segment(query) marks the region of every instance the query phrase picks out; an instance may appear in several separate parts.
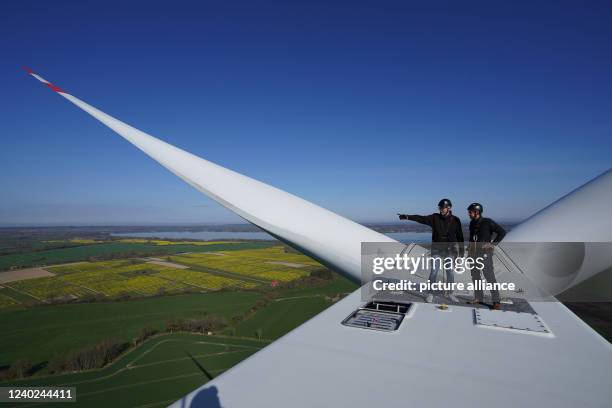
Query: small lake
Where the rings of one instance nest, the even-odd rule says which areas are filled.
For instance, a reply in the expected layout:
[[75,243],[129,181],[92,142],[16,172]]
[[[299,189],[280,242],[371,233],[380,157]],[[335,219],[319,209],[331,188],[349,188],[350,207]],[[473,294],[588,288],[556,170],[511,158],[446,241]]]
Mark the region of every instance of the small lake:
[[275,238],[264,232],[246,232],[218,231],[199,231],[195,232],[187,231],[170,231],[154,232],[122,233],[113,233],[112,236],[119,237],[146,238],[173,239],[206,240],[275,240]]
[[[186,231],[170,231],[154,232],[120,233],[115,233],[110,235],[117,237],[151,238],[168,239],[210,240],[274,240],[275,238],[264,232],[246,232],[218,231],[200,231],[196,232]],[[431,233],[425,232],[403,232],[399,233],[389,233],[385,235],[404,243],[422,243],[431,241]]]

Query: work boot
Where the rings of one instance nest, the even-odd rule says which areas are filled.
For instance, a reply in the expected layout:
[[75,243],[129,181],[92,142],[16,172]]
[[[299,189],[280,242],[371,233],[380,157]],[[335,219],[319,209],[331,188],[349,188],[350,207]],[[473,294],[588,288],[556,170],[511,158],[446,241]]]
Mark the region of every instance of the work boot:
[[492,306],[492,310],[501,310],[501,304],[498,302],[494,302]]

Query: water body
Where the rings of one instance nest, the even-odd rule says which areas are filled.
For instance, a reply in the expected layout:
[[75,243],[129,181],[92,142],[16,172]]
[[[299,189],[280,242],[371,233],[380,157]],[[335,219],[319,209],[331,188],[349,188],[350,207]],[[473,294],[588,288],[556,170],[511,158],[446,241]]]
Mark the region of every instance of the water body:
[[432,236],[431,232],[402,232],[398,233],[390,233],[384,234],[400,242],[405,243],[427,243],[431,242],[431,236]]
[[112,236],[120,237],[141,238],[175,239],[198,240],[275,240],[275,238],[264,232],[246,232],[218,231],[199,231],[195,232],[187,231],[170,231],[154,232],[124,233],[113,233]]
[[[190,231],[170,231],[154,232],[124,233],[114,233],[113,236],[120,237],[171,239],[202,240],[259,240],[274,240],[275,238],[264,232],[259,232],[205,231],[192,232]],[[400,233],[389,233],[385,235],[404,243],[423,243],[431,241],[431,233],[419,232],[404,232]]]

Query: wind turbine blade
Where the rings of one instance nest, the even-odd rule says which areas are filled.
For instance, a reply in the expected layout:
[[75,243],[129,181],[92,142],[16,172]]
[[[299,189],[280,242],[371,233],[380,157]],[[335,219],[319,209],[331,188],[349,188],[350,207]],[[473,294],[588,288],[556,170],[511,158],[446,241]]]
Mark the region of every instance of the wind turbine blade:
[[362,242],[397,242],[390,238],[289,193],[223,167],[167,143],[135,128],[97,109],[54,85],[27,68],[28,73],[71,102],[107,126],[186,182],[244,219],[355,281],[360,281],[360,258]]
[[511,230],[500,245],[509,253],[514,261],[538,286],[550,295],[556,295],[602,272],[609,273],[612,266],[612,218],[606,214],[608,204],[612,202],[612,169],[607,171],[539,211]]

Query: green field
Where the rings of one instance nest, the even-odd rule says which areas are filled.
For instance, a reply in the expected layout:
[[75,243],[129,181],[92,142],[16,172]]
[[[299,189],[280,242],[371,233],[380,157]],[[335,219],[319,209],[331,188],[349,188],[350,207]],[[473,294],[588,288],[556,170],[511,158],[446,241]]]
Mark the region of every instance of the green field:
[[[78,402],[74,406],[156,407],[165,406],[191,391],[328,307],[342,295],[357,289],[356,285],[336,275],[325,274],[325,268],[315,261],[278,244],[209,242],[202,243],[135,241],[98,242],[94,240],[78,239],[81,246],[1,256],[7,266],[12,262],[28,265],[43,263],[62,263],[44,268],[56,275],[3,283],[0,289],[0,371],[19,360],[29,360],[36,368],[33,377],[4,383],[15,385],[69,385],[77,387]],[[50,360],[93,345],[110,338],[133,345],[123,355],[105,368],[51,376],[46,368]],[[203,319],[207,316],[224,319],[227,325],[209,335],[168,331],[168,323],[183,319]],[[145,327],[159,330],[160,334],[133,348],[134,341]],[[124,259],[90,261],[97,255],[111,253]],[[145,258],[141,253],[152,250],[157,258]]]
[[[95,343],[103,338],[114,337],[122,341],[130,341],[145,327],[162,329],[168,320],[183,318],[198,318],[207,313],[222,316],[229,320],[233,317],[245,315],[263,296],[259,291],[238,291],[166,296],[133,300],[85,304],[73,304],[42,306],[21,310],[0,312],[0,325],[2,332],[0,339],[0,367],[9,365],[18,358],[28,358],[35,364],[42,364],[55,355]],[[355,289],[356,285],[343,278],[338,277],[330,283],[320,288],[289,289],[280,291],[277,298],[235,327],[235,335],[255,338],[259,329],[263,338],[272,339],[279,337],[332,304],[330,297],[340,293],[347,293]]]
[[235,315],[243,314],[255,304],[262,296],[256,292],[220,292],[218,293],[168,296],[120,302],[43,306],[17,311],[0,312],[0,325],[2,332],[0,339],[0,367],[7,365],[20,358],[28,358],[35,364],[42,363],[57,354],[92,344],[106,337],[115,337],[120,340],[131,341],[143,327],[163,328],[165,322],[172,319],[201,317],[205,312],[230,318]]
[[[77,387],[78,402],[73,406],[86,407],[150,407],[165,406],[198,387],[299,325],[332,304],[331,296],[355,290],[357,286],[343,278],[337,277],[326,285],[316,288],[296,288],[279,290],[278,296],[238,325],[222,331],[219,335],[207,336],[199,334],[176,333],[158,335],[127,353],[105,368],[77,373],[51,376],[45,375],[44,369],[29,379],[9,382],[1,385],[31,386],[36,385],[64,385]],[[218,292],[206,294],[180,295],[112,303],[45,306],[9,313],[0,313],[0,327],[9,328],[0,339],[0,366],[19,357],[27,356],[36,362],[41,362],[55,353],[71,350],[95,342],[104,337],[113,336],[126,340],[134,338],[142,327],[150,326],[161,328],[167,319],[197,317],[206,312],[228,317],[245,314],[263,295],[257,292]]]
[[264,308],[260,310],[253,316],[237,325],[235,335],[247,337],[259,337],[271,340],[277,339],[327,308],[332,304],[332,298],[338,294],[349,293],[357,289],[357,285],[344,278],[336,277],[333,281],[323,287],[288,289],[281,291],[278,297]]
[[107,242],[88,244],[64,248],[34,251],[0,256],[0,271],[15,267],[21,268],[26,267],[64,263],[86,260],[91,257],[126,257],[175,254],[186,252],[203,252],[230,251],[236,249],[252,249],[265,248],[274,244],[269,242],[253,242],[217,243],[206,245],[202,245],[177,242],[175,245],[157,244],[153,241],[141,242],[135,242],[128,240],[118,240]]
[[[16,386],[30,386],[41,385],[56,386],[63,385],[76,387],[77,395],[77,403],[69,406],[94,407],[165,407],[208,381],[257,351],[266,346],[269,342],[249,339],[176,333],[157,336],[147,341],[137,348],[125,354],[110,365],[102,369],[79,373],[24,380],[11,383]],[[47,407],[61,407],[67,404],[46,403]],[[18,407],[35,406],[21,403]]]
[[331,302],[323,297],[315,296],[316,297],[283,298],[277,299],[249,319],[239,324],[236,329],[236,335],[248,337],[258,337],[261,332],[261,338],[268,339],[275,339],[285,334],[305,321],[330,306]]
[[0,309],[5,308],[15,307],[15,306],[19,305],[18,301],[17,301],[11,297],[6,295],[3,295],[1,291],[0,292]]

